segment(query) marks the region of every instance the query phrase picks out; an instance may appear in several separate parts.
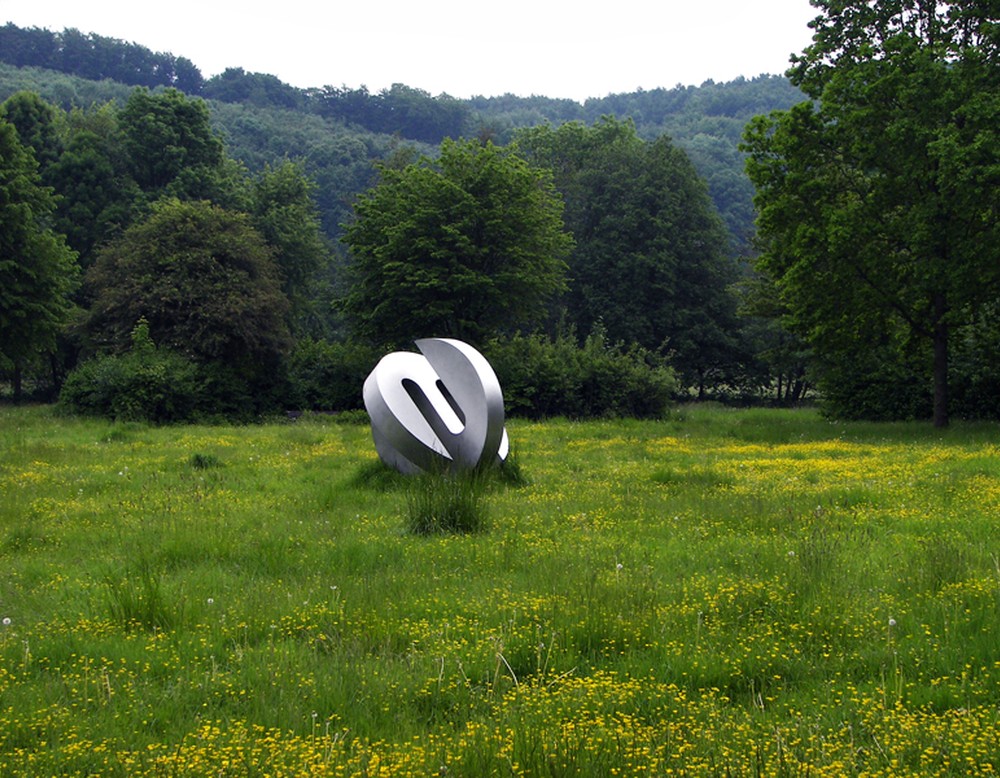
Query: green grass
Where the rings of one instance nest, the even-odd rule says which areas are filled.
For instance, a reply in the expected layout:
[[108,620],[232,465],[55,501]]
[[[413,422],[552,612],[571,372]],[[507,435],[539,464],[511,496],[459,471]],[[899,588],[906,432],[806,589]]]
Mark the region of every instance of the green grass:
[[153,427],[57,417],[45,408],[0,409],[0,775],[430,775],[663,775],[992,775],[1000,764],[1000,540],[1000,456],[996,425],[833,424],[811,412],[686,408],[663,421],[509,423],[517,457],[515,478],[495,480],[479,494],[480,531],[415,533],[411,522],[414,482],[379,465],[366,426],[320,417],[260,427]]
[[494,479],[490,470],[479,469],[466,472],[448,473],[443,471],[422,473],[409,479],[407,486],[406,524],[411,532],[418,535],[447,534],[465,534],[481,532],[488,528],[487,493]]

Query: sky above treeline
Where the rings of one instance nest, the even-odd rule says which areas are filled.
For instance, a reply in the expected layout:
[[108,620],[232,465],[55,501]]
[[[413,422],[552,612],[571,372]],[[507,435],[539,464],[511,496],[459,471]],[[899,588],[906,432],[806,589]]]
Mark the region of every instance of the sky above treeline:
[[189,58],[208,78],[230,67],[270,74],[297,87],[366,86],[373,92],[399,82],[428,92],[462,98],[510,94],[582,100],[625,92],[781,73],[787,69],[790,55],[801,51],[812,40],[808,22],[818,14],[807,0],[633,0],[596,4],[551,0],[509,0],[503,3],[477,3],[466,0],[385,0],[316,2],[311,0],[229,3],[188,0],[151,4],[122,0],[0,0],[0,22],[25,27],[40,27],[59,32],[69,27]]

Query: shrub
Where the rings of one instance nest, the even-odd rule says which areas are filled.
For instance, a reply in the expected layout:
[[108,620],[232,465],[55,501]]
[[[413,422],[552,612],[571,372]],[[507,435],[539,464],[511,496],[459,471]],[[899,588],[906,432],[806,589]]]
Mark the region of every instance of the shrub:
[[200,407],[200,417],[208,419],[218,419],[240,423],[258,421],[263,417],[280,412],[286,408],[289,391],[281,365],[275,360],[263,359],[254,365],[244,360],[236,362],[213,361],[200,364],[198,370],[202,380],[202,393]]
[[288,406],[306,410],[340,411],[364,409],[362,390],[365,379],[382,355],[371,347],[355,343],[343,343],[303,338],[295,347],[289,357],[287,370],[290,389]]
[[932,384],[926,367],[930,360],[917,357],[905,358],[895,351],[878,344],[871,344],[867,351],[829,355],[819,362],[817,369],[822,411],[828,417],[847,420],[886,421],[930,418],[932,410]]
[[111,419],[160,423],[190,420],[198,410],[202,387],[197,366],[184,356],[166,349],[157,348],[150,338],[148,325],[141,320],[132,333],[132,349],[125,354],[100,356],[83,363],[68,376],[61,390],[59,401],[63,407],[73,412],[107,417]]
[[626,347],[620,344],[608,344],[600,329],[587,338],[582,348],[571,335],[562,335],[554,339],[541,335],[516,335],[510,338],[491,341],[484,352],[497,374],[504,394],[506,410],[511,415],[538,418],[557,416],[580,418],[613,416],[620,417],[653,418],[663,415],[677,386],[674,374],[661,358],[638,346]]

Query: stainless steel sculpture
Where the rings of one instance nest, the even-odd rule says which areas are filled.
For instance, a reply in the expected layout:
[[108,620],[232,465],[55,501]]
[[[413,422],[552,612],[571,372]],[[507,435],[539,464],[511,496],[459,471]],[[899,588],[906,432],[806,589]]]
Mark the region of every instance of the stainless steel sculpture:
[[488,361],[473,347],[459,340],[432,338],[415,341],[421,353],[395,352],[383,357],[366,379],[363,389],[364,402],[370,418],[376,451],[385,463],[406,474],[435,469],[466,470],[487,463],[505,460],[509,450],[509,442],[504,425],[503,399],[498,379]]

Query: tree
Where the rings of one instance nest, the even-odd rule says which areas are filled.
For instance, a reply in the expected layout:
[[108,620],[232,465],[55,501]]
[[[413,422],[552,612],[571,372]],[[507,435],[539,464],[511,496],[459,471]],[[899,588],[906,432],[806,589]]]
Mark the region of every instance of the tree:
[[166,53],[155,53],[142,46],[69,28],[60,33],[35,28],[21,29],[9,22],[0,31],[0,60],[19,66],[27,65],[58,70],[92,80],[112,79],[125,84],[150,87],[161,86],[174,86],[186,92],[197,94],[203,82],[201,74],[189,60]]
[[550,177],[513,152],[486,143],[444,141],[438,161],[425,158],[402,169],[381,168],[381,182],[360,197],[355,206],[356,220],[347,227],[345,239],[351,253],[352,286],[344,301],[345,312],[358,333],[378,343],[402,344],[422,336],[451,336],[480,344],[492,335],[530,325],[543,316],[547,299],[564,286],[565,261],[572,241],[562,228],[562,202],[553,189]]
[[774,389],[777,403],[794,404],[801,400],[809,386],[810,353],[805,341],[782,325],[782,318],[787,313],[774,283],[771,279],[758,273],[749,275],[733,286],[739,300],[738,314],[741,319],[743,334],[755,358],[749,362],[743,383],[747,388]]
[[71,308],[69,297],[77,282],[78,272],[73,252],[46,225],[53,208],[52,192],[40,185],[36,164],[31,153],[22,146],[12,125],[0,119],[0,365],[13,370],[15,399],[21,395],[21,375],[24,365],[35,356],[51,352],[55,346],[56,335],[67,319]]
[[119,351],[127,346],[136,323],[143,318],[148,322],[150,334],[158,345],[178,351],[201,363],[218,362],[244,368],[252,374],[271,367],[290,344],[285,318],[287,306],[271,251],[246,215],[229,212],[206,202],[184,202],[168,199],[155,204],[149,217],[131,227],[101,251],[85,279],[96,295],[86,326],[98,342]]
[[601,324],[610,340],[636,344],[655,352],[666,345],[685,382],[704,391],[707,382],[733,360],[733,335],[736,329],[735,300],[726,289],[735,279],[735,265],[727,256],[727,236],[702,182],[684,153],[664,135],[651,143],[638,138],[633,124],[607,117],[591,127],[572,122],[554,129],[548,124],[517,133],[515,142],[534,163],[553,169],[556,186],[566,199],[566,223],[576,242],[570,261],[570,289],[565,301],[569,321],[583,334]]
[[48,179],[59,197],[55,213],[55,224],[72,248],[78,252],[80,265],[85,269],[91,265],[96,247],[114,233],[118,227],[131,221],[133,208],[139,192],[133,182],[116,171],[104,140],[88,129],[72,133],[63,154],[49,169]]
[[304,106],[305,97],[302,91],[283,82],[273,75],[258,73],[248,73],[242,68],[227,68],[224,72],[205,81],[201,94],[207,99],[235,103],[247,103],[263,107],[273,107],[297,110]]
[[426,92],[398,83],[373,95],[364,85],[358,89],[327,87],[309,90],[306,94],[315,111],[321,115],[360,125],[375,132],[398,135],[409,139],[436,144],[448,137],[457,139],[466,128],[469,111],[464,102],[443,94],[435,98]]
[[209,110],[205,101],[199,98],[189,98],[175,88],[154,94],[144,89],[136,89],[118,115],[130,175],[143,193],[146,203],[162,197],[190,200],[208,200],[229,210],[246,210],[248,206],[247,176],[244,166],[226,157],[222,139],[212,128]]
[[212,131],[208,107],[202,100],[188,98],[175,88],[154,94],[144,89],[135,89],[119,115],[119,121],[125,137],[125,145],[131,162],[132,174],[136,182],[144,191],[160,193],[184,173],[194,177],[209,175],[221,166],[224,160],[222,140]]
[[57,109],[45,101],[37,93],[22,91],[14,94],[0,105],[0,116],[16,128],[21,144],[32,151],[37,162],[44,181],[46,171],[59,157],[62,151],[62,146],[57,127]]
[[[777,282],[793,326],[806,335],[817,354],[844,362],[869,348],[866,341],[874,337],[886,348],[919,352],[916,342],[925,342],[929,356],[924,373],[933,385],[933,420],[938,427],[949,423],[949,350],[953,330],[996,301],[1000,286],[1000,65],[1000,34],[994,2],[906,0],[874,4],[860,0],[813,0],[822,13],[814,22],[813,44],[794,60],[789,76],[812,100],[755,120],[747,127],[748,172],[757,189],[758,227],[762,241],[761,268]],[[857,338],[860,323],[870,326],[865,337]]]
[[306,177],[303,164],[286,161],[276,166],[267,166],[256,178],[253,185],[250,208],[254,225],[274,251],[274,257],[281,276],[282,288],[291,303],[293,318],[303,315],[310,301],[312,286],[318,272],[330,263],[330,250],[323,237],[319,218],[313,196],[316,186]]
[[0,31],[0,58],[4,61],[19,67],[27,66],[45,68],[52,68],[58,55],[59,42],[57,34],[48,30],[35,27],[21,29],[9,21]]

